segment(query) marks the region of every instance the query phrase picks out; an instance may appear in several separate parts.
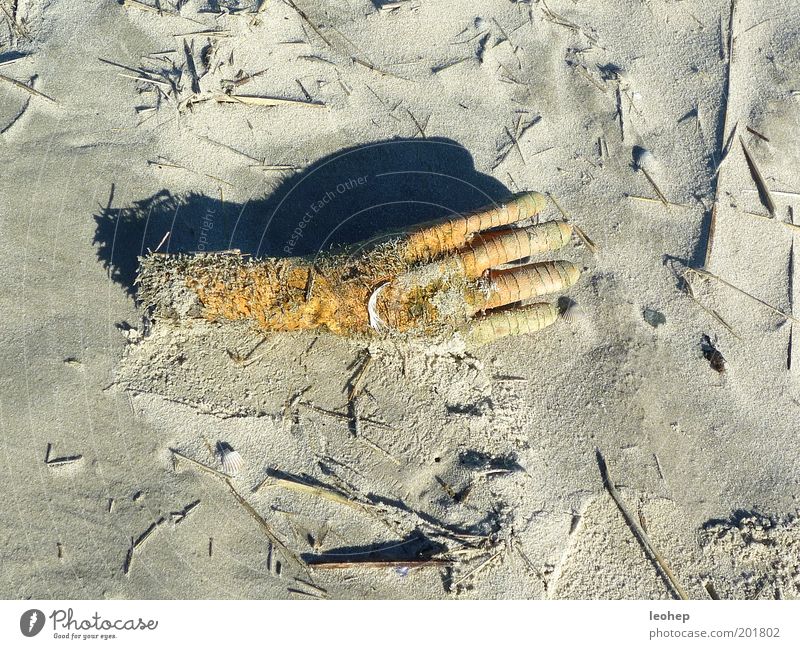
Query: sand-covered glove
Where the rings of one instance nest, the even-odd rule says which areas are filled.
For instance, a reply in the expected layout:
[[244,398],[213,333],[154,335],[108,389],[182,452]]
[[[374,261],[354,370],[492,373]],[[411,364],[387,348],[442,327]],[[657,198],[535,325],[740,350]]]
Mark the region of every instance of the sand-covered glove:
[[346,336],[403,334],[429,336],[460,335],[474,344],[483,344],[509,335],[531,333],[555,323],[559,310],[550,303],[529,303],[536,298],[566,289],[578,280],[580,273],[576,265],[562,260],[507,266],[514,262],[562,248],[571,240],[572,226],[560,220],[522,226],[517,224],[536,217],[545,207],[545,197],[535,191],[514,196],[505,203],[473,213],[422,224],[400,235],[310,257],[254,259],[237,253],[180,255],[152,254],[142,259],[137,281],[139,300],[160,318],[203,318],[210,321],[249,320],[266,333],[319,329]]

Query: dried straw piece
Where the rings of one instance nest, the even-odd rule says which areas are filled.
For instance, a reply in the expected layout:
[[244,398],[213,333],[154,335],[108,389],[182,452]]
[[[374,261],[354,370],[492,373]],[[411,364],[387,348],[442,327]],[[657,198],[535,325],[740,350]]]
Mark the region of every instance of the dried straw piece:
[[[627,194],[626,197],[632,200],[636,200],[648,202],[664,203],[659,199],[643,196]],[[686,208],[690,207],[690,204],[669,202],[668,201],[667,205],[672,206]]]
[[665,196],[661,190],[650,175],[645,169],[640,167],[640,170],[651,185],[655,191],[659,199],[664,206],[668,207],[670,203]]
[[760,199],[769,212],[770,216],[774,217],[776,209],[775,205],[765,180],[758,167],[754,159],[746,146],[742,137],[740,135],[739,140],[749,168],[752,177],[756,185]]
[[451,565],[454,561],[447,559],[413,559],[404,561],[398,560],[387,560],[365,561],[364,560],[336,562],[316,561],[309,562],[307,565],[315,570],[326,569],[376,568],[405,568],[412,569],[432,567],[439,567]]
[[549,193],[547,195],[556,208],[566,221],[570,222],[574,231],[587,247],[592,254],[596,254],[598,249],[596,245],[580,227],[573,223],[571,223],[572,220],[568,213],[562,207],[553,194]]
[[[736,0],[731,0],[730,9],[728,31],[727,58],[725,85],[722,91],[722,99],[724,103],[723,120],[723,127],[721,133],[721,143],[723,147],[723,157],[718,168],[715,178],[714,197],[709,223],[709,229],[703,266],[709,267],[716,229],[717,215],[717,209],[719,200],[720,188],[719,172],[726,155],[726,149],[724,145],[730,117],[729,100],[731,89],[731,81],[735,38],[734,29],[736,14]],[[730,137],[732,138],[736,130],[735,124]]]
[[716,310],[711,309],[700,302],[698,298],[695,296],[691,282],[688,277],[689,273],[692,272],[690,268],[684,275],[685,285],[687,294],[694,302],[726,328],[733,336],[739,340],[743,340],[741,338],[723,318]]
[[225,481],[235,498],[240,504],[260,526],[272,544],[280,550],[284,557],[305,572],[306,568],[306,563],[280,540],[266,521],[238,492],[233,485],[230,479],[226,477]]
[[268,476],[253,490],[253,494],[257,492],[265,486],[272,487],[277,487],[322,498],[338,504],[345,505],[356,509],[363,510],[372,506],[370,505],[353,500],[342,494],[332,489],[310,485],[298,481]]
[[53,103],[58,103],[50,97],[26,84],[14,79],[1,74],[0,75],[0,80],[10,83],[16,87],[25,91],[29,93],[34,96],[42,98]]
[[326,108],[326,105],[322,103],[261,96],[244,95],[236,94],[218,94],[213,98],[219,103],[228,103],[239,104],[262,107],[289,106],[300,106],[318,108]]
[[652,543],[647,534],[636,521],[625,505],[610,477],[605,459],[599,449],[596,449],[596,458],[604,486],[622,514],[629,528],[645,552],[661,571],[663,579],[674,591],[680,599],[687,600],[688,596],[661,555]]
[[694,273],[700,276],[715,280],[755,301],[771,310],[775,313],[794,322],[800,322],[798,319],[784,312],[761,299],[739,288],[716,275],[704,270],[698,269],[690,269],[686,272]]

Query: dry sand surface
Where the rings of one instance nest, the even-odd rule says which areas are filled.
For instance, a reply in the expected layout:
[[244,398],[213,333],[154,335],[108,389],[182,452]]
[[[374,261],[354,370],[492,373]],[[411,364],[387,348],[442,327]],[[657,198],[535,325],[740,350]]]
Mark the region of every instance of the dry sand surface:
[[[800,3],[796,1],[587,0],[219,1],[139,1],[0,0],[0,423],[4,493],[0,510],[0,596],[11,598],[673,598],[791,598],[800,595],[798,398],[800,362],[792,308],[798,292],[795,240],[800,219]],[[587,269],[570,292],[580,316],[532,336],[508,338],[482,348],[301,333],[264,337],[247,325],[149,321],[134,300],[137,257],[143,253],[237,249],[252,255],[309,254],[534,189],[554,197],[542,219],[567,217],[589,236],[556,254]],[[245,465],[231,481],[173,453],[221,471],[218,441],[238,451]],[[303,567],[311,561],[396,561],[390,566]],[[600,476],[598,448],[611,472],[607,485]],[[268,107],[252,97],[292,100]]]

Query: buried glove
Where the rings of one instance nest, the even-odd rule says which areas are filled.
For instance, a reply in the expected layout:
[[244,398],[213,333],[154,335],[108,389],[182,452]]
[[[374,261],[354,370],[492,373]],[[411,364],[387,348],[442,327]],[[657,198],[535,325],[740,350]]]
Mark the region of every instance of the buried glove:
[[446,218],[416,226],[398,237],[310,257],[255,259],[236,253],[173,255],[154,253],[142,258],[138,279],[140,301],[162,318],[201,318],[212,321],[249,320],[265,333],[322,329],[342,336],[407,334],[429,336],[460,334],[473,344],[483,344],[513,334],[533,333],[556,322],[558,312],[554,304],[529,302],[572,286],[581,275],[577,267],[568,261],[533,262],[502,269],[510,263],[563,248],[570,240],[573,226],[560,220],[519,227],[517,223],[536,217],[545,205],[544,195],[531,191],[514,197],[500,205],[466,215]]

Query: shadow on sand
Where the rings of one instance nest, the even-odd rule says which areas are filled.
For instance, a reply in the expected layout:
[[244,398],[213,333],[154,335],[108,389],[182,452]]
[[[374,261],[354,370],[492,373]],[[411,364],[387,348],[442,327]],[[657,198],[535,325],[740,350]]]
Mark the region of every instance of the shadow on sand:
[[500,201],[510,194],[504,184],[475,170],[470,152],[451,139],[391,139],[339,151],[286,178],[271,195],[241,204],[198,193],[176,195],[166,189],[124,208],[105,207],[95,217],[97,254],[113,280],[132,294],[139,256],[157,248],[168,232],[160,252],[210,252],[233,249],[255,256],[275,257],[311,254],[340,245],[382,237],[422,221],[472,210]]

